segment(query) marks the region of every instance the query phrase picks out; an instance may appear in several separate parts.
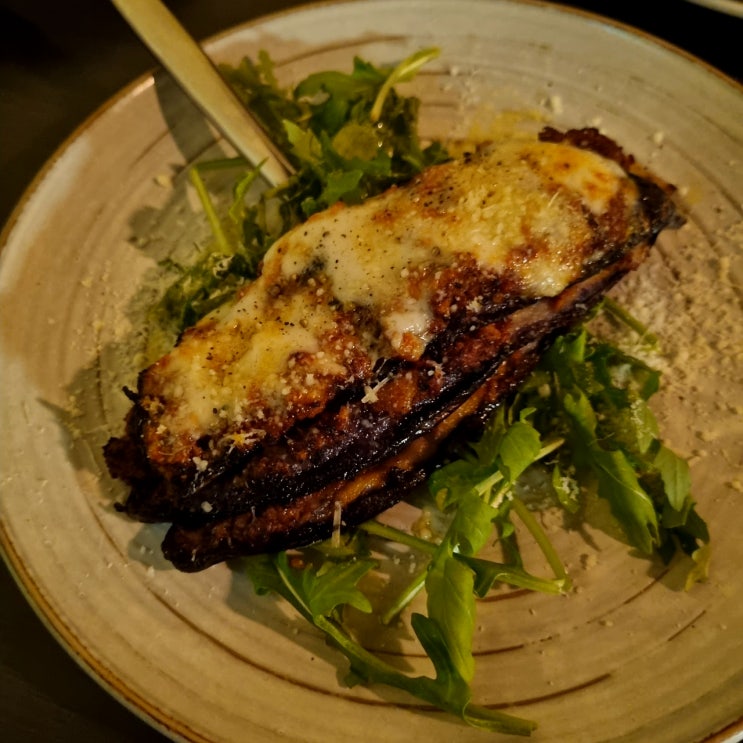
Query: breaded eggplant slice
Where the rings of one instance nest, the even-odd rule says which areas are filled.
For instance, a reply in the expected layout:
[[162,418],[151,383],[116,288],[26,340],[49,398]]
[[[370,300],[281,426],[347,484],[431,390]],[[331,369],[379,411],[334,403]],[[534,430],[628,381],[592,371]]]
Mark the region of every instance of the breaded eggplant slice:
[[[279,239],[265,255],[261,275],[232,301],[187,330],[172,351],[140,374],[124,436],[110,440],[105,453],[111,472],[132,486],[122,510],[143,521],[173,521],[168,553],[180,569],[198,569],[227,556],[290,547],[326,534],[337,501],[345,503],[347,524],[387,506],[390,481],[417,480],[433,450],[406,470],[395,463],[417,439],[436,440],[462,406],[487,387],[480,408],[497,404],[513,384],[490,385],[491,378],[522,379],[546,341],[580,319],[621,276],[638,265],[663,228],[681,224],[666,187],[638,169],[616,144],[591,129],[562,133],[546,129],[543,141],[521,139],[489,145],[462,159],[431,168],[408,183],[357,206],[335,206]],[[252,523],[242,534],[261,532],[258,515],[269,514],[271,537],[229,538],[235,549],[207,548],[216,530]],[[348,483],[364,480],[363,496],[348,497]],[[508,363],[515,353],[525,357],[521,364]],[[203,539],[204,550],[194,548],[193,540]]]

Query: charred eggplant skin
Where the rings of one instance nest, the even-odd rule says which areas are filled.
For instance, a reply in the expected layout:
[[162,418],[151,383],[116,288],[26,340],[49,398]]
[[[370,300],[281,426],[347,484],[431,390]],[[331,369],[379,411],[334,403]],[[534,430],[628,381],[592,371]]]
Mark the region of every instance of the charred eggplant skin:
[[[187,331],[172,352],[141,372],[123,435],[110,439],[104,451],[111,475],[126,482],[131,490],[119,509],[137,520],[172,523],[163,546],[165,556],[183,571],[199,570],[231,557],[299,546],[329,536],[337,503],[349,527],[391,506],[427,475],[437,448],[459,427],[470,424],[509,396],[553,337],[581,320],[617,281],[641,263],[662,230],[684,223],[672,199],[673,189],[637,165],[616,143],[592,129],[561,132],[547,128],[536,142],[488,146],[458,162],[435,166],[411,181],[357,207],[335,207],[285,236],[268,252],[260,278],[232,303]],[[373,271],[365,287],[364,271]]]

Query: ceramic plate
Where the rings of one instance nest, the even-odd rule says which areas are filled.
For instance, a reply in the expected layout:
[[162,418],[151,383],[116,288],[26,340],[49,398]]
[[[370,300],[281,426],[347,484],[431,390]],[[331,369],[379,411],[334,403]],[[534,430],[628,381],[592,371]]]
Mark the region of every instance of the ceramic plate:
[[743,18],[743,2],[740,0],[690,0],[691,2],[731,15]]
[[[422,125],[426,135],[470,134],[479,128],[550,122],[558,126],[597,125],[678,187],[690,213],[686,227],[663,236],[651,260],[623,285],[620,297],[663,338],[665,386],[656,407],[667,441],[691,460],[696,497],[712,531],[714,551],[710,579],[687,592],[682,588],[685,565],[665,566],[636,557],[624,543],[597,530],[567,531],[554,514],[543,518],[573,575],[577,590],[563,598],[517,593],[483,602],[478,617],[476,700],[539,721],[536,741],[719,741],[743,726],[743,542],[740,538],[741,455],[743,399],[741,286],[743,282],[743,93],[733,82],[683,53],[594,17],[547,5],[493,0],[365,1],[309,6],[235,29],[209,42],[215,59],[236,63],[243,55],[269,49],[285,84],[321,68],[349,69],[354,55],[389,64],[424,46],[440,45],[441,56],[404,90],[422,97]],[[207,229],[188,185],[187,164],[230,151],[165,74],[138,80],[81,127],[39,175],[3,235],[0,271],[3,322],[0,337],[2,489],[0,535],[6,560],[35,608],[72,655],[118,699],[174,739],[194,741],[313,741],[374,739],[380,741],[485,740],[481,733],[388,689],[345,688],[340,658],[284,605],[254,595],[240,568],[221,565],[191,576],[171,570],[158,551],[164,527],[132,523],[112,509],[123,489],[107,477],[100,449],[111,433],[120,433],[127,402],[120,388],[134,384],[148,335],[143,312],[156,290],[161,258],[182,255],[207,238]],[[384,652],[429,674],[413,642],[406,637]]]

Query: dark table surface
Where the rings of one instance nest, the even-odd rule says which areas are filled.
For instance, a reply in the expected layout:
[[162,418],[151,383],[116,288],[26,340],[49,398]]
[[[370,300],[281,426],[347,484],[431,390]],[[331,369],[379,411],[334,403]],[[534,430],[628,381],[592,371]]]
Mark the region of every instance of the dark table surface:
[[[110,4],[104,0],[0,0],[0,224],[4,223],[36,172],[74,129],[118,90],[154,66],[154,60]],[[9,743],[71,743],[134,741],[163,741],[162,737],[104,692],[59,646],[27,603],[4,564],[0,560],[0,739]],[[743,80],[743,20],[684,0],[663,0],[645,4],[596,0],[566,4],[622,21],[674,45],[739,81]],[[298,5],[290,0],[171,0],[167,5],[198,40],[265,13]]]

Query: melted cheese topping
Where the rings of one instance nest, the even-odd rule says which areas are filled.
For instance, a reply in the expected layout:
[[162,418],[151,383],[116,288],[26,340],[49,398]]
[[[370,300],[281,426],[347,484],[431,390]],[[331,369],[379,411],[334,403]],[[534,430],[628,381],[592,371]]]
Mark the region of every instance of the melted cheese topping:
[[556,296],[581,275],[587,261],[595,258],[597,227],[603,218],[616,224],[618,213],[628,219],[638,195],[634,184],[616,163],[565,144],[516,141],[495,146],[468,160],[431,168],[411,183],[354,207],[337,206],[308,220],[276,242],[265,256],[262,274],[234,300],[186,332],[177,347],[143,374],[140,391],[151,418],[144,431],[152,456],[176,462],[210,455],[197,441],[210,436],[212,449],[236,446],[249,448],[266,436],[277,436],[297,420],[315,414],[341,387],[372,380],[373,363],[381,356],[415,360],[421,356],[435,329],[431,279],[468,256],[487,275],[508,275],[526,297]]

